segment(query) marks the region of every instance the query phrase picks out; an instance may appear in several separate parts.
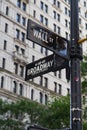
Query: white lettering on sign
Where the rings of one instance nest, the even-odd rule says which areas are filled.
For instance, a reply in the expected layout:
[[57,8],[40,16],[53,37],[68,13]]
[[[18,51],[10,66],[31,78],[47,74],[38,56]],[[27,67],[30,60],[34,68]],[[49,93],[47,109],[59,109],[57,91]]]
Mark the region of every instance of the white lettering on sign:
[[28,68],[27,75],[34,75],[41,72],[46,71],[48,68],[53,66],[53,60],[49,60],[51,61],[45,62],[43,64],[43,60],[40,64],[40,61],[38,65],[36,62],[36,64],[33,68],[29,69]]
[[42,41],[46,43],[50,43],[48,42],[53,43],[53,38],[52,37],[48,37],[48,33],[45,31],[41,29],[39,30],[34,29],[33,32],[34,37],[35,37]]

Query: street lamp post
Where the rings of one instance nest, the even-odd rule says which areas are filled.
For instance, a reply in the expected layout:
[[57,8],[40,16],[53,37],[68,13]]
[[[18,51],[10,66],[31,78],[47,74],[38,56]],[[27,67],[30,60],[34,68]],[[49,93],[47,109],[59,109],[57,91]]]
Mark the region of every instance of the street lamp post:
[[70,58],[71,74],[71,130],[82,130],[82,115],[81,100],[81,84],[80,69],[80,62],[82,58],[82,49],[80,45],[79,43],[78,45],[79,35],[79,31],[78,16],[78,0],[71,0],[71,6],[70,4],[71,8],[71,43]]

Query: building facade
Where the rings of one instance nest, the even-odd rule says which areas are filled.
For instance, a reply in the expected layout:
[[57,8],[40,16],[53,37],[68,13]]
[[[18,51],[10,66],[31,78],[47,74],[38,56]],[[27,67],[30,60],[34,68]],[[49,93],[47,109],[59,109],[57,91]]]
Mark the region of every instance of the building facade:
[[[27,39],[26,40],[27,24],[28,19],[30,19],[44,27],[51,30],[52,31],[65,38],[70,41],[70,0],[14,0],[0,0],[0,97],[4,99],[12,100],[16,100],[20,98],[26,98],[39,102],[43,104],[46,104],[49,99],[50,101],[52,97],[58,95],[56,96],[66,95],[70,93],[70,84],[68,80],[66,78],[66,73],[65,69],[59,71],[53,72],[39,76],[28,81],[25,81],[25,69],[26,65],[36,60],[51,54],[52,52],[45,48]],[[80,33],[80,38],[86,37],[87,35],[87,0],[79,0],[79,23],[80,27],[79,31]],[[86,41],[83,46],[84,50],[85,52],[86,50]]]

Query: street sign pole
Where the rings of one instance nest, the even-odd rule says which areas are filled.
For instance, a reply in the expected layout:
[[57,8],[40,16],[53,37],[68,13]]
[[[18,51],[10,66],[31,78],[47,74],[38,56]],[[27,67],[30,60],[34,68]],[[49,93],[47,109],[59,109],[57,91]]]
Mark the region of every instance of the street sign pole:
[[71,44],[70,57],[71,73],[71,127],[70,125],[71,129],[72,130],[82,130],[82,115],[81,100],[81,84],[80,69],[80,61],[82,58],[82,49],[80,45],[79,43],[78,45],[79,35],[79,31],[78,16],[78,0],[71,0]]

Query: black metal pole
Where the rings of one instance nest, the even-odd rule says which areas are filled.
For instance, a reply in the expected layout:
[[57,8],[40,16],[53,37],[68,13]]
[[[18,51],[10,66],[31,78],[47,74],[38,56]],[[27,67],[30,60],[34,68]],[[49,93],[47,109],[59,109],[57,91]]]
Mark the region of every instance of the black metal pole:
[[82,49],[80,45],[78,44],[79,36],[79,31],[78,16],[78,0],[71,0],[71,46],[70,57],[71,73],[71,118],[70,116],[71,120],[71,130],[82,130],[82,115],[81,100],[81,84],[80,69],[80,61],[82,58]]

